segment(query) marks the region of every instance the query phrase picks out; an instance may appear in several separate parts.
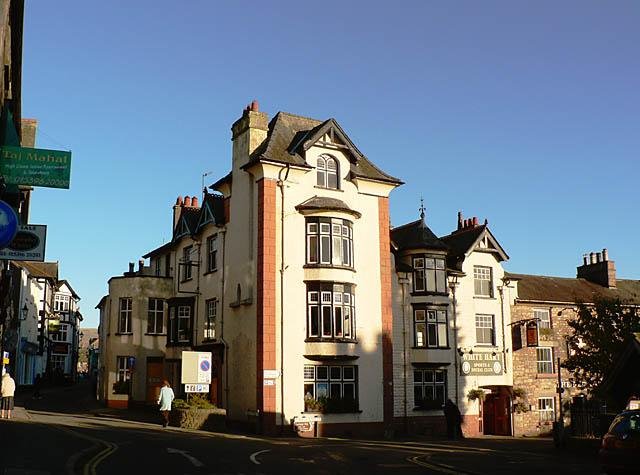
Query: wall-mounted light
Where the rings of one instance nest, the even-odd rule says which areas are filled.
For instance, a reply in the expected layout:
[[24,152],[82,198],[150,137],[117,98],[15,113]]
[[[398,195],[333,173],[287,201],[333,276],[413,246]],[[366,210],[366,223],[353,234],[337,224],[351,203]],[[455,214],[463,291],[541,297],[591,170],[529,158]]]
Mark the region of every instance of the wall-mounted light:
[[28,315],[28,311],[29,311],[27,306],[26,304],[26,302],[21,310],[21,315],[20,320],[22,321],[26,320],[26,319]]

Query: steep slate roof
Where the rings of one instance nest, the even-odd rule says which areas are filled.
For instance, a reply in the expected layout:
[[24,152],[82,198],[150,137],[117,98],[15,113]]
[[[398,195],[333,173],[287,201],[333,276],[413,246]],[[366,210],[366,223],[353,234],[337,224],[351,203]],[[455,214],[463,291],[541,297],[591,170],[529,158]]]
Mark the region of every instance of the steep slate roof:
[[22,268],[28,272],[32,277],[52,279],[56,281],[58,280],[58,262],[42,262],[20,261],[10,261],[15,265]]
[[416,221],[400,226],[396,227],[391,230],[391,239],[399,251],[410,249],[425,249],[448,250],[448,246],[433,233],[426,224],[423,218]]
[[173,242],[168,242],[157,248],[148,252],[148,253],[142,256],[144,259],[158,255],[163,254],[172,248]]
[[93,308],[98,309],[99,309],[103,307],[106,302],[108,295],[104,295],[106,296],[103,296],[96,306]]
[[509,273],[505,273],[505,277],[518,280],[518,300],[523,301],[559,302],[573,303],[578,302],[591,303],[598,298],[607,298],[620,299],[623,303],[640,305],[640,281],[636,280],[616,279],[617,289],[610,289],[581,278],[567,278]]
[[441,241],[447,244],[450,250],[450,256],[457,258],[462,257],[478,239],[485,229],[486,225],[479,225],[477,226],[455,232],[445,236],[440,237]]
[[335,210],[349,213],[359,218],[361,213],[349,207],[347,204],[337,198],[315,196],[295,206],[296,210]]
[[[322,122],[317,120],[283,112],[280,112],[270,121],[266,140],[256,148],[251,155],[248,163],[242,167],[246,168],[262,160],[275,162],[307,168],[313,168],[305,161],[304,152],[312,145],[312,141],[326,130],[333,128],[345,143],[345,147],[352,156],[350,171],[351,177],[358,177],[397,184],[403,184],[400,180],[385,173],[370,162],[355,146],[333,118]],[[222,184],[222,180],[215,184]]]

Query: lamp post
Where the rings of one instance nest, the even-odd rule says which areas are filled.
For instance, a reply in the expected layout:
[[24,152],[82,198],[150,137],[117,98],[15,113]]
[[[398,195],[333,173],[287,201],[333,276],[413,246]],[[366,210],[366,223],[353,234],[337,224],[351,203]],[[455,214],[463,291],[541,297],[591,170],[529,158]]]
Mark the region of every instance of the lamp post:
[[457,319],[457,309],[456,290],[459,283],[457,274],[452,274],[449,286],[452,293],[453,334],[454,344],[453,343],[454,350],[454,365],[455,387],[455,400],[456,406],[459,406],[459,386],[458,363],[458,354]]

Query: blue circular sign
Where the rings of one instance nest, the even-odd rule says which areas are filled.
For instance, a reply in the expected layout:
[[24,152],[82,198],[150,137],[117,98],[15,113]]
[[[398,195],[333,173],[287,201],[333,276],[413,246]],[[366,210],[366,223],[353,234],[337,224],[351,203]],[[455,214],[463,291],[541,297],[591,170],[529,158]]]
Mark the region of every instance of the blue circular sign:
[[209,371],[210,367],[210,362],[207,360],[202,360],[200,364],[200,369],[205,372]]
[[15,236],[18,230],[18,216],[12,207],[4,201],[0,201],[0,248],[4,248],[9,245]]

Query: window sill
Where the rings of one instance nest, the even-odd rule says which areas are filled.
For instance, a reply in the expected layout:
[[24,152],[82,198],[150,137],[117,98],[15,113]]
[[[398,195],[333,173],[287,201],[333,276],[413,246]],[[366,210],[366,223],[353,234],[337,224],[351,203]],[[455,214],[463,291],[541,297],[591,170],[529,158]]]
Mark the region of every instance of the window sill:
[[193,277],[189,277],[191,278],[182,279],[180,282],[182,283],[189,282],[193,280]]
[[536,379],[553,379],[557,378],[557,374],[553,373],[537,373],[536,375]]
[[474,299],[485,300],[497,300],[497,298],[492,296],[488,296],[474,295],[473,297]]
[[323,264],[320,264],[310,263],[312,264],[307,264],[303,265],[303,268],[315,268],[336,269],[341,269],[350,271],[355,273],[356,271],[354,267],[347,266],[341,265]]
[[252,298],[250,296],[249,298],[238,301],[231,302],[229,305],[230,308],[234,308],[238,307],[242,305],[251,305],[253,302]]
[[442,347],[436,347],[418,346],[412,346],[411,349],[420,350],[450,350],[451,348],[450,346]]
[[410,292],[411,297],[412,296],[441,296],[446,297],[450,294],[447,292],[430,291],[422,290],[415,290]]
[[204,276],[211,274],[216,273],[218,269],[217,268],[215,269],[209,270],[204,272],[203,275]]
[[115,335],[118,336],[129,335],[133,335],[133,332],[116,332]]
[[344,192],[344,190],[337,188],[332,188],[315,185],[314,188],[324,190],[335,191],[340,192]]
[[350,343],[357,344],[359,340],[348,338],[331,338],[327,337],[323,338],[319,337],[308,337],[305,339],[305,343]]
[[443,410],[443,406],[428,408],[417,406],[412,409],[413,412],[432,412],[437,411],[441,413]]
[[147,336],[166,336],[166,333],[153,333],[145,332],[144,335]]

